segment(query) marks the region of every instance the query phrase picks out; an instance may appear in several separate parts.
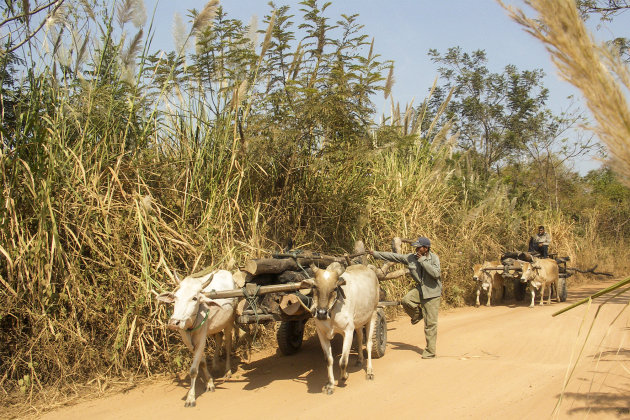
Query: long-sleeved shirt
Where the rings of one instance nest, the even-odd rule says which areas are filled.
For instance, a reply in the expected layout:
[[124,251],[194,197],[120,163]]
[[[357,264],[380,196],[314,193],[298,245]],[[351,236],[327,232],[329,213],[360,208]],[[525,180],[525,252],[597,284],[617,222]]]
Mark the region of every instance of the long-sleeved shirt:
[[549,246],[551,242],[551,236],[547,233],[546,232],[542,234],[544,235],[536,234],[534,238],[534,239],[536,243],[540,246],[545,245]]
[[385,252],[373,251],[372,255],[376,258],[399,263],[405,264],[409,270],[411,276],[420,288],[423,298],[427,299],[440,296],[442,291],[441,272],[440,262],[438,256],[434,253],[430,251],[424,256],[418,258],[416,254],[401,254],[389,252]]

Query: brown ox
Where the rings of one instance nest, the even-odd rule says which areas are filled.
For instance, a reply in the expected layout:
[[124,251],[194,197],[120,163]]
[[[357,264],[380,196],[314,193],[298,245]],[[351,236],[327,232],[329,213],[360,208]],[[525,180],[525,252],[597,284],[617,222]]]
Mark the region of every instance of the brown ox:
[[[545,289],[549,289],[548,305],[551,303],[551,284],[555,285],[556,292],[559,290],[559,270],[558,265],[554,259],[536,259],[531,263],[527,262],[523,262],[521,268],[522,270],[521,283],[527,283],[531,294],[531,302],[529,307],[534,307],[535,291],[539,289],[541,294],[540,301],[540,305],[544,304]],[[560,302],[560,296],[557,292],[557,302]]]
[[363,351],[363,327],[367,325],[367,357],[366,378],[370,380],[374,378],[371,359],[372,339],[376,322],[379,293],[379,285],[376,273],[365,265],[353,265],[346,268],[345,272],[339,263],[333,263],[325,270],[312,266],[316,277],[309,282],[313,287],[314,300],[311,310],[315,318],[316,327],[321,346],[327,360],[328,382],[323,388],[323,393],[332,394],[334,390],[333,357],[330,342],[336,333],[341,333],[344,337],[341,357],[339,363],[341,370],[340,383],[348,378],[347,365],[354,332],[356,331],[358,347],[358,364],[362,365],[364,360]]
[[482,290],[485,290],[487,294],[487,301],[486,306],[491,306],[491,299],[493,295],[493,291],[496,291],[495,295],[495,301],[503,299],[503,289],[504,281],[502,275],[497,271],[491,269],[501,265],[501,263],[497,261],[487,261],[482,264],[475,264],[473,267],[473,279],[476,284],[476,307],[480,307],[480,295]]

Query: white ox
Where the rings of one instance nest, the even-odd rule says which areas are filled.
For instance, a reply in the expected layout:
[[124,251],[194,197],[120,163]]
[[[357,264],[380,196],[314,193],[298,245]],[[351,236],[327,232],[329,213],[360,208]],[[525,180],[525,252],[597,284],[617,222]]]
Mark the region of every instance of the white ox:
[[157,298],[161,302],[174,303],[174,309],[168,325],[170,329],[179,331],[183,341],[193,354],[193,358],[190,370],[191,385],[185,403],[185,407],[194,407],[196,403],[195,384],[200,365],[207,380],[206,390],[213,392],[215,388],[212,376],[208,370],[205,354],[206,340],[209,335],[215,335],[216,346],[211,368],[216,369],[222,343],[221,332],[223,332],[225,342],[226,364],[226,379],[231,378],[230,352],[231,348],[231,337],[235,314],[236,298],[218,299],[210,299],[204,294],[213,290],[219,291],[236,289],[236,285],[229,271],[219,270],[196,277],[189,276],[180,281],[175,291],[160,294]]
[[493,291],[495,291],[495,300],[503,298],[503,276],[497,271],[491,269],[501,265],[501,263],[497,261],[487,261],[482,264],[475,264],[473,267],[473,279],[476,284],[476,306],[480,307],[480,295],[482,290],[485,290],[487,294],[487,301],[486,306],[491,306],[491,299],[493,295]]
[[[541,292],[540,305],[544,305],[544,299],[545,289],[549,289],[548,305],[551,303],[551,284],[555,285],[556,292],[558,291],[559,279],[559,270],[558,265],[554,259],[534,259],[533,263],[523,262],[521,268],[522,270],[521,283],[527,283],[531,294],[531,302],[529,307],[534,307],[535,291],[539,289]],[[560,302],[559,292],[557,294],[557,302]]]
[[337,332],[343,335],[343,342],[342,353],[339,363],[341,369],[340,382],[348,378],[347,365],[354,334],[356,330],[358,347],[358,364],[363,365],[364,360],[363,351],[363,327],[367,325],[367,357],[366,378],[370,380],[374,379],[371,357],[372,341],[377,315],[377,308],[379,296],[379,285],[376,273],[365,265],[351,265],[344,270],[339,263],[333,263],[326,270],[312,266],[316,278],[308,281],[313,288],[314,301],[311,310],[315,318],[316,328],[322,349],[327,360],[328,382],[323,388],[323,392],[331,395],[334,391],[333,356],[330,342]]

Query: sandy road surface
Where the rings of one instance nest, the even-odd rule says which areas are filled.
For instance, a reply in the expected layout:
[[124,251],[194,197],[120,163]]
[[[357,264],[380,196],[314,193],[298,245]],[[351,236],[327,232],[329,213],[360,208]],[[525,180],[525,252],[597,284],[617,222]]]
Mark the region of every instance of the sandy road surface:
[[[570,290],[568,302],[530,309],[523,303],[477,308],[469,307],[441,312],[438,337],[438,359],[422,361],[420,354],[424,345],[423,324],[411,326],[406,316],[388,323],[388,347],[384,357],[374,361],[375,381],[366,381],[364,370],[354,366],[355,355],[351,355],[350,375],[345,387],[337,387],[332,396],[322,394],[321,389],[326,380],[325,366],[317,337],[306,339],[300,354],[284,357],[272,351],[255,354],[249,364],[241,363],[230,381],[219,381],[216,392],[199,394],[195,408],[183,408],[189,379],[180,382],[176,379],[139,387],[127,392],[49,412],[43,419],[169,419],[189,417],[284,419],[374,418],[473,419],[530,419],[551,418],[573,353],[578,352],[598,305],[593,305],[587,313],[585,306],[554,318],[550,315],[570,302],[589,295],[612,283],[607,281]],[[610,323],[630,301],[630,291],[602,307],[576,370],[569,383],[560,407],[559,418],[630,418],[630,307],[610,329]],[[588,322],[578,336],[583,318]],[[336,342],[335,352],[340,353],[340,343]]]

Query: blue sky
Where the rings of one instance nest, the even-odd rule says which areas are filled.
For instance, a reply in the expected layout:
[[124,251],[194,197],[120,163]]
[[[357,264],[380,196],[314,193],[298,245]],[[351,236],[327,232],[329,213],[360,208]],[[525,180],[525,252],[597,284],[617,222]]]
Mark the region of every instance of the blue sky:
[[[520,70],[542,69],[546,74],[544,84],[550,91],[549,107],[557,114],[566,109],[570,101],[566,98],[570,95],[581,96],[574,88],[559,78],[546,50],[541,43],[526,33],[508,17],[506,13],[495,0],[397,0],[388,2],[371,0],[333,0],[326,13],[334,23],[341,14],[359,14],[358,22],[364,25],[364,33],[375,38],[375,49],[382,59],[395,61],[395,84],[392,90],[393,98],[402,108],[414,98],[414,104],[418,105],[423,100],[437,75],[437,65],[431,62],[427,54],[429,48],[444,52],[450,47],[459,46],[467,53],[481,48],[486,51],[490,71],[499,72],[508,64],[513,64]],[[159,29],[154,36],[152,47],[168,50],[174,50],[172,31],[174,16],[177,12],[186,22],[189,9],[201,10],[208,1],[202,0],[145,0],[148,16],[156,9],[155,22]],[[271,11],[266,0],[222,0],[221,4],[228,15],[248,24],[253,16],[257,16],[259,29],[263,28],[262,18]],[[589,19],[589,26],[597,40],[611,39],[616,36],[630,36],[629,23],[630,14],[617,16],[614,22],[602,25],[596,17]],[[276,5],[289,5],[296,21],[300,21],[299,0],[275,0]],[[378,114],[389,114],[389,102],[375,97]],[[596,162],[583,161],[578,164],[580,173],[597,166]],[[506,3],[525,7],[521,1],[513,0]]]

